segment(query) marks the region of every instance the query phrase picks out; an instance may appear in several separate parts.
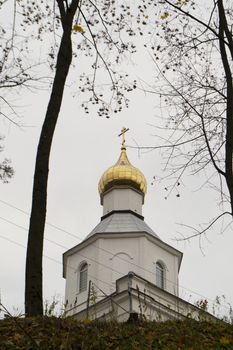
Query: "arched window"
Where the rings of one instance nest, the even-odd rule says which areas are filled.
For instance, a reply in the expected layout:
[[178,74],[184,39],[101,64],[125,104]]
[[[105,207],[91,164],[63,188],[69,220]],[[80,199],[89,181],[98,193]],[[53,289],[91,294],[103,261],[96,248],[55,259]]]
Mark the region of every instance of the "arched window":
[[86,290],[87,288],[87,280],[88,270],[88,266],[86,262],[84,262],[81,266],[79,270],[79,292],[82,292]]
[[164,289],[165,289],[165,269],[163,265],[159,262],[157,262],[156,265],[156,285],[161,288]]

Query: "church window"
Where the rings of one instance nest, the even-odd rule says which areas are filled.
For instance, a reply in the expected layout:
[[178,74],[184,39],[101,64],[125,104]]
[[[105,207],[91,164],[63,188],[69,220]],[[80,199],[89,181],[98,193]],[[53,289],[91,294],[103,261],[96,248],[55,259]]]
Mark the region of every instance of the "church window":
[[156,285],[160,288],[165,289],[165,269],[163,265],[159,262],[157,262],[156,265]]
[[86,290],[87,288],[87,280],[88,270],[88,266],[86,262],[84,262],[81,266],[79,272],[79,292],[82,292]]

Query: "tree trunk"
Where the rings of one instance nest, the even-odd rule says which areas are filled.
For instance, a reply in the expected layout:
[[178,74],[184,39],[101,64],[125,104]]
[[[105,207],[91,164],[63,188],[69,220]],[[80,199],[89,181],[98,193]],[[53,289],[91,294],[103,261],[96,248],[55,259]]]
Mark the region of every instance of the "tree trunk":
[[58,117],[62,101],[63,93],[65,84],[72,58],[72,44],[71,39],[73,16],[67,10],[65,21],[63,23],[63,33],[58,54],[55,76],[45,118],[40,137],[37,152],[33,187],[32,204],[28,239],[26,263],[25,307],[26,316],[43,315],[42,266],[43,245],[44,235],[44,229],[46,217],[47,191],[48,176],[49,170],[49,157],[54,133]]
[[[226,181],[229,192],[230,201],[231,209],[231,213],[233,216],[233,90],[232,75],[231,66],[229,60],[229,56],[227,53],[228,48],[231,54],[231,58],[233,59],[233,44],[232,35],[229,35],[229,30],[226,19],[225,12],[222,0],[218,0],[219,20],[219,44],[222,61],[223,66],[225,74],[227,91],[226,117],[226,132],[225,155],[225,173]],[[229,42],[227,47],[225,43],[226,39]]]

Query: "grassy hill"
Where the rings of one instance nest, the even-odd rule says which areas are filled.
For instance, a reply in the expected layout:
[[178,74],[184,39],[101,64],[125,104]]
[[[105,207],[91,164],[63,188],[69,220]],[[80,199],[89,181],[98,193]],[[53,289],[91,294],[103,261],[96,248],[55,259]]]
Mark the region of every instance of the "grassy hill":
[[32,350],[36,349],[45,350],[106,350],[110,349],[121,350],[142,350],[146,349],[171,350],[187,349],[191,350],[214,349],[212,350],[229,349],[233,349],[233,326],[220,321],[216,323],[206,322],[199,322],[189,319],[182,321],[168,321],[163,323],[153,322],[126,323],[122,324],[117,323],[93,322],[88,321],[79,322],[69,318],[43,317],[45,318],[31,318],[27,319],[19,318],[0,320],[0,350]]

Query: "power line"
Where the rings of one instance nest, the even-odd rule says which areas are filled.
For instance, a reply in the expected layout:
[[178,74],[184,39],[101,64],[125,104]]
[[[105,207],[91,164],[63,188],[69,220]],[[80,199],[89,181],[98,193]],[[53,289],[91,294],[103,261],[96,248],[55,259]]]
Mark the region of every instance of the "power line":
[[[104,264],[103,264],[96,260],[92,258],[86,256],[80,253],[78,254],[85,259],[86,259],[90,260],[102,266],[123,276],[124,275],[123,273],[108,266]],[[153,276],[155,272],[148,269],[146,269],[135,263],[128,261],[128,260],[121,257],[116,257],[119,259],[130,264],[139,268],[143,271],[145,271],[151,273]],[[26,228],[0,216],[0,219],[17,227],[25,231],[27,231],[27,228]],[[46,238],[43,239],[63,249],[67,249],[68,250],[69,248],[50,239]],[[106,252],[112,256],[114,256],[114,254],[102,248],[95,246],[97,245],[92,245],[96,248],[102,250]],[[176,287],[179,285],[175,283],[174,282],[169,280],[170,279],[165,278],[166,282],[168,282],[172,284]],[[193,291],[183,287],[180,287],[191,292]],[[196,294],[198,293],[192,292]],[[203,296],[199,294],[199,296]]]
[[[1,238],[11,243],[21,247],[25,249],[27,248],[26,246],[20,243],[8,238],[4,236],[0,235],[0,239]],[[63,265],[60,261],[53,258],[47,255],[43,254],[43,257],[56,263],[63,266]],[[113,286],[109,283],[89,274],[89,278],[90,277],[107,285],[112,287]],[[69,268],[75,271],[77,271],[77,268],[70,265],[67,265]]]
[[[210,303],[215,303],[215,301],[211,299],[206,297],[203,295],[170,280],[165,277],[166,282],[168,282],[174,286],[182,289],[192,293],[202,298],[204,298],[210,301],[212,302]],[[123,276],[125,274],[121,272],[114,269],[91,258],[79,253],[79,255],[86,259],[90,260],[102,266]],[[121,257],[117,256],[117,258],[132,265],[137,267],[143,271],[149,272],[149,273],[154,275],[155,271],[150,270],[143,267],[135,263]],[[46,224],[56,229],[80,240],[82,240],[83,239],[74,234],[55,225],[48,222],[46,222]],[[25,231],[28,231],[28,229],[9,220],[0,216],[0,219],[21,229]],[[1,200],[0,201],[0,202],[27,215],[29,215],[29,213],[5,201]],[[67,249],[68,250],[69,248],[65,246],[47,238],[43,238],[47,241],[63,249]],[[103,248],[97,246],[93,244],[95,248],[105,252],[112,256],[114,256],[115,255],[111,252]],[[111,286],[112,288],[112,285],[106,282],[99,280],[102,282]],[[51,260],[53,259],[49,257],[48,257],[47,258]],[[97,280],[94,276],[91,277]],[[71,268],[75,270],[77,269],[75,268]],[[63,264],[59,262],[61,265]],[[46,257],[45,254],[44,257]],[[57,262],[59,261],[54,261]]]
[[[153,275],[155,274],[155,271],[142,267],[134,262],[130,262],[126,259],[122,258],[124,257],[117,256],[118,259],[131,264],[131,265],[136,267]],[[46,221],[46,225],[48,225],[62,232],[63,232],[72,237],[77,238],[81,241],[83,240],[83,239],[76,235],[72,233],[57,226]],[[171,284],[175,287],[178,287],[193,293],[202,297],[204,297],[203,295],[196,293],[189,289],[178,284],[173,281],[172,281],[167,278],[165,278],[167,282]],[[11,204],[6,202],[7,201],[0,200],[2,203],[19,211],[27,215],[31,215],[29,213]],[[94,244],[92,246],[108,254],[112,257],[115,255],[111,252],[101,247],[99,247]],[[11,223],[17,227],[21,228],[24,230],[28,230],[23,227],[12,222],[4,218],[0,217],[3,220],[9,223]],[[60,245],[57,243],[51,240],[45,238],[45,240],[49,241],[49,242],[61,247],[61,248],[68,249],[67,247]],[[94,262],[96,262],[100,264],[99,262],[94,260]],[[88,257],[82,256],[86,259]],[[116,272],[121,274],[120,272],[116,271]],[[105,266],[105,267],[109,268],[106,266]]]
[[[81,242],[83,238],[80,237],[72,233],[53,224],[48,222],[49,221],[46,221],[45,224],[54,228],[71,236],[75,238],[78,238]],[[12,208],[17,210],[22,213],[28,216],[31,215],[26,211],[21,209],[7,202],[0,199],[0,202]]]
[[[121,305],[114,300],[111,295],[106,294],[104,291],[91,280],[91,282],[105,297],[109,297],[111,301],[120,307],[121,309],[129,314],[131,313],[127,310]],[[26,249],[26,248],[27,247],[22,244],[8,238],[1,235],[0,234],[0,238],[1,238],[11,243]],[[112,285],[109,283],[93,276],[89,273],[88,272],[88,276],[93,279],[99,282],[101,282],[111,287],[112,289]],[[49,256],[43,254],[43,258],[44,257],[60,265],[62,265],[63,264],[59,261]],[[77,269],[70,265],[67,265],[67,266],[75,271],[77,271]],[[219,305],[222,307],[228,310],[229,312],[229,307],[228,307],[224,305]],[[154,302],[156,301],[151,297],[148,295],[149,298]],[[164,305],[162,305],[166,308],[170,309]],[[212,300],[205,298],[210,301]]]
[[[195,292],[192,290],[183,286],[179,285],[176,283],[166,278],[165,278],[167,283],[168,282],[175,286],[199,296],[203,298],[207,298],[206,297],[199,293]],[[71,236],[80,239],[78,240],[83,240],[80,237],[51,223],[46,222],[46,224]],[[132,262],[129,262],[128,260],[121,257],[116,257],[119,259],[137,267],[144,271],[148,272],[154,275],[154,271],[144,268],[137,264]],[[0,202],[21,212],[27,215],[30,215],[27,212],[5,201],[1,200],[0,201]],[[121,275],[125,275],[124,274],[105,265],[93,259],[91,259],[85,256],[80,254],[82,256],[86,259],[89,259],[96,263],[97,263],[111,270],[116,272]],[[21,229],[26,230],[28,230],[26,228],[4,218],[0,217],[0,219],[1,219]],[[68,249],[68,247],[62,245],[52,240],[45,238],[45,240],[60,247],[64,249]],[[96,249],[99,249],[113,256],[112,252],[109,251],[103,248],[93,245]],[[209,299],[208,300],[214,303],[216,301]]]
[[[0,239],[1,238],[11,243],[26,249],[26,248],[27,247],[22,244],[8,238],[4,236],[0,235]],[[92,275],[88,272],[88,276],[91,278],[108,286],[113,287],[112,284],[109,283],[103,280]],[[43,254],[43,257],[60,265],[63,266],[63,265],[60,261],[53,258],[47,255]],[[192,292],[197,295],[198,295],[214,304],[217,302],[215,301],[210,299],[198,293],[191,291]],[[67,264],[67,267],[77,272],[77,267],[74,267],[69,264]],[[229,306],[223,305],[220,306],[230,311],[229,310]],[[124,277],[124,274],[118,271],[117,271],[120,275],[121,273]],[[116,270],[114,270],[110,268],[112,271],[116,271]],[[104,265],[106,268],[107,266]],[[93,280],[92,283],[94,283]],[[98,289],[100,289],[99,286]],[[87,259],[89,259],[88,257]],[[102,265],[104,264],[100,264]],[[105,292],[104,294],[106,294]],[[101,291],[102,293],[102,290]]]
[[118,306],[124,311],[129,314],[131,313],[121,305],[115,301],[114,300],[111,295],[107,295],[102,289],[93,282],[92,283],[97,289],[99,289],[100,292],[103,293],[104,296],[106,297],[110,297],[110,300]]
[[[90,257],[88,257],[80,253],[79,252],[79,256],[81,256],[85,259],[89,260],[100,265],[117,273],[118,273],[123,276],[125,274],[120,272],[119,271],[112,268]],[[0,219],[17,227],[25,231],[28,229],[20,225],[16,224],[13,222],[0,216]],[[63,249],[67,249],[68,250],[69,248],[63,245],[45,237],[44,240],[48,241],[48,242],[53,244]],[[126,261],[128,262],[127,259]]]
[[[104,266],[104,267],[109,269],[122,275],[124,275],[124,274],[118,271],[113,269],[108,266],[101,263],[91,258],[81,254],[78,254],[81,256],[86,259],[93,261],[94,263],[98,263],[100,265]],[[43,238],[47,241],[63,249],[67,249],[69,248],[65,246],[47,238]],[[28,230],[24,227],[14,223],[14,222],[11,221],[1,217],[0,218],[1,219],[17,227],[26,231]],[[1,238],[6,240],[10,242],[18,245],[25,249],[27,247],[22,244],[0,235]],[[47,258],[48,259],[60,264],[60,265],[64,265],[61,262],[43,254],[43,256]],[[113,285],[99,279],[98,280],[111,286]],[[67,265],[67,266],[76,271],[77,269],[69,265]],[[95,279],[97,279],[93,276],[89,276],[91,277]]]

